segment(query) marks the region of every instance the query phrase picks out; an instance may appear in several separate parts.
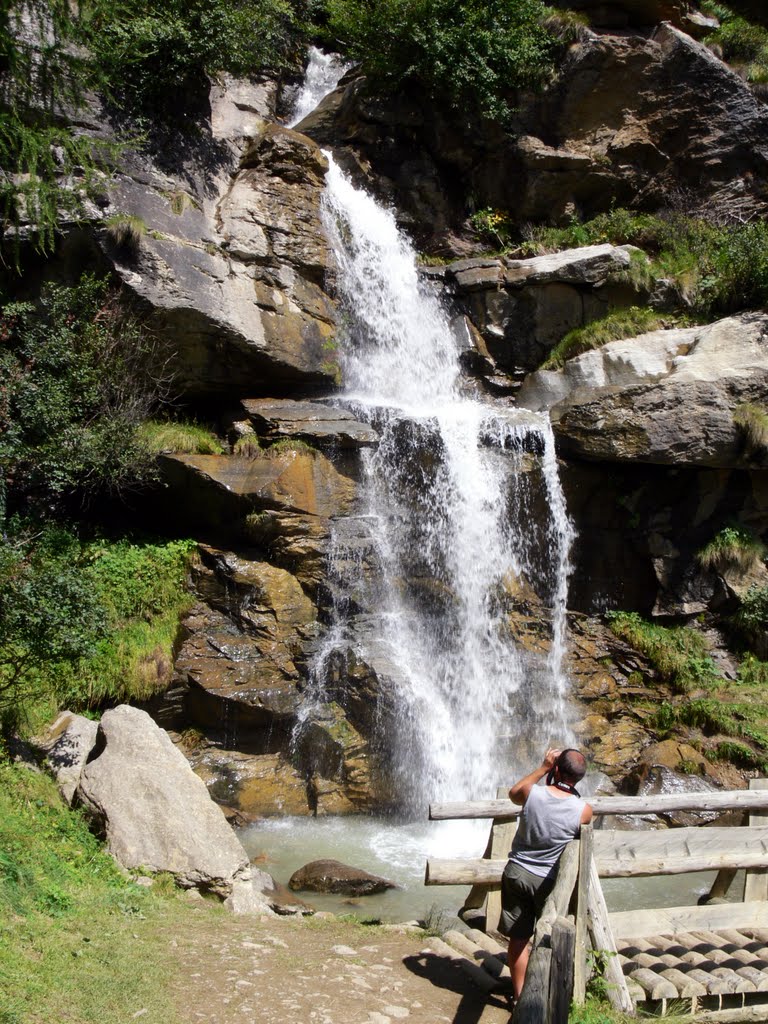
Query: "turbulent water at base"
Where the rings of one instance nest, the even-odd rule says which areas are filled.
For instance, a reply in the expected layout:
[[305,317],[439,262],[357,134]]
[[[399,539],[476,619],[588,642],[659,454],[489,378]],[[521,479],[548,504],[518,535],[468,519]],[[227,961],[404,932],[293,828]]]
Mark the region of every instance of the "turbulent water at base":
[[304,80],[296,95],[291,114],[287,122],[287,127],[294,127],[316,108],[322,99],[335,89],[341,78],[351,65],[343,61],[338,54],[327,54],[314,47],[309,48],[309,59]]
[[[461,325],[453,326],[444,308],[417,272],[415,253],[388,210],[351,184],[331,157],[324,203],[324,223],[338,263],[338,287],[344,310],[340,355],[345,385],[344,404],[379,431],[380,444],[364,454],[365,519],[370,526],[377,572],[337,581],[341,591],[357,588],[366,607],[374,612],[376,657],[390,665],[396,703],[396,734],[386,737],[393,750],[391,765],[401,805],[414,811],[427,801],[488,798],[551,742],[568,740],[562,664],[569,549],[572,537],[558,476],[549,420],[468,393],[460,371]],[[534,654],[516,648],[507,620],[512,600],[523,603],[534,590],[551,614],[549,654]],[[322,700],[324,658],[346,629],[344,610],[339,610],[315,669],[316,696]],[[372,654],[358,635],[359,654],[364,661]],[[354,577],[355,559],[345,562]]]

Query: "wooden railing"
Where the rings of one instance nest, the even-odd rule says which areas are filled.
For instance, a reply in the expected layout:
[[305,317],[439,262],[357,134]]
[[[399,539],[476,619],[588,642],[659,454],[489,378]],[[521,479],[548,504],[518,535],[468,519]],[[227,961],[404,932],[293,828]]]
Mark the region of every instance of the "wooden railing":
[[[635,1005],[616,955],[616,936],[624,938],[668,931],[766,926],[768,916],[768,815],[759,813],[768,811],[768,780],[753,780],[750,790],[715,793],[694,793],[644,797],[597,797],[589,800],[596,816],[620,814],[661,814],[673,811],[741,811],[750,817],[748,827],[690,827],[651,831],[616,831],[583,827],[581,840],[571,842],[562,856],[557,881],[538,922],[524,989],[515,1011],[514,1024],[565,1024],[572,991],[574,1002],[583,1002],[586,982],[586,954],[588,947],[603,951],[608,997],[618,1011],[632,1015]],[[709,897],[723,897],[737,870],[746,869],[745,902],[608,914],[599,878],[660,875],[715,870],[719,872]],[[493,832],[509,843],[520,809],[504,799],[471,804],[463,803],[432,805],[429,817],[436,821],[452,818],[493,818],[495,823],[484,859],[468,860],[429,859],[424,882],[429,885],[473,885],[472,893],[497,891],[506,861]]]

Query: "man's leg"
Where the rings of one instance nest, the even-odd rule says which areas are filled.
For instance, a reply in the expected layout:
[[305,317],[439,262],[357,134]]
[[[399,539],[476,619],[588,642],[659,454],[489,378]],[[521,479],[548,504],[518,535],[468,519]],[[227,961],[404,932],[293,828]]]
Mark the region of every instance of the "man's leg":
[[530,937],[522,938],[511,937],[509,941],[508,956],[508,961],[512,982],[514,998],[519,1000],[525,978],[530,952]]

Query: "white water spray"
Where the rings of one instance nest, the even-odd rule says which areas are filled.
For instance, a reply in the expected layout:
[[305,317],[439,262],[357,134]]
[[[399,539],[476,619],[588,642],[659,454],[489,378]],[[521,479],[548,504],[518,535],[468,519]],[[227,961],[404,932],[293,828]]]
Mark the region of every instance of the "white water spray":
[[309,48],[309,59],[304,80],[297,93],[287,125],[291,128],[298,124],[310,113],[314,110],[324,97],[334,90],[345,73],[353,65],[343,61],[338,54],[324,53],[314,46]]
[[[366,193],[354,187],[330,156],[323,218],[339,267],[338,284],[345,312],[341,359],[346,390],[345,403],[380,431],[380,446],[364,456],[366,513],[375,524],[374,540],[381,572],[369,601],[380,617],[380,637],[396,670],[398,735],[392,738],[397,785],[405,803],[494,796],[496,787],[543,749],[548,740],[562,742],[568,738],[562,666],[569,548],[573,537],[558,478],[551,429],[547,418],[462,396],[458,341],[444,308],[417,274],[415,254],[390,213]],[[545,656],[526,654],[515,647],[508,626],[509,602],[531,583],[544,598],[551,615],[549,652]],[[534,510],[537,492],[547,500]]]

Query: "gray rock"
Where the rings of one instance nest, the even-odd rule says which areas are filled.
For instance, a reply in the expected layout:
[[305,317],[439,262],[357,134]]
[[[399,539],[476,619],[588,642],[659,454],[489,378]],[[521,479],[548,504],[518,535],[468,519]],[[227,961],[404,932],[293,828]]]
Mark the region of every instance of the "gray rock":
[[289,887],[293,890],[306,889],[319,892],[344,894],[354,896],[370,895],[396,887],[394,883],[380,877],[331,859],[312,861],[295,872],[289,880]]
[[183,755],[145,712],[125,704],[105,713],[99,725],[97,743],[81,775],[75,798],[105,837],[108,850],[124,868],[172,873],[180,886],[212,892],[224,898],[233,894],[236,882],[250,882],[250,868],[247,855],[218,806],[211,799],[203,782],[194,774]]
[[66,801],[71,804],[85,763],[96,742],[98,727],[98,723],[83,716],[64,710],[41,736],[35,738],[33,745],[44,754],[46,767],[56,780],[60,792]]
[[764,403],[768,398],[768,314],[747,313],[703,327],[659,331],[609,344],[570,360],[561,371],[539,371],[525,381],[517,398],[522,405],[535,410],[548,409],[561,449],[591,459],[671,465],[688,465],[727,468],[744,464],[743,440],[732,414],[739,405],[749,402]]
[[270,441],[285,438],[296,438],[317,446],[329,445],[341,449],[366,447],[376,444],[378,437],[376,431],[367,424],[356,421],[349,411],[315,402],[265,398],[261,399],[247,399],[242,402],[243,408],[252,421],[257,433]]
[[[721,788],[702,776],[681,773],[663,765],[650,765],[638,790],[638,796],[651,796],[681,793],[706,793],[719,792]],[[658,816],[669,825],[678,827],[710,824],[722,817],[722,812],[714,811],[670,811]]]
[[509,371],[516,372],[530,370],[539,365],[555,344],[569,331],[605,314],[609,308],[636,304],[646,297],[644,285],[634,285],[627,275],[634,247],[605,244],[573,249],[523,260],[460,260],[445,267],[445,281],[476,329],[478,352]]

